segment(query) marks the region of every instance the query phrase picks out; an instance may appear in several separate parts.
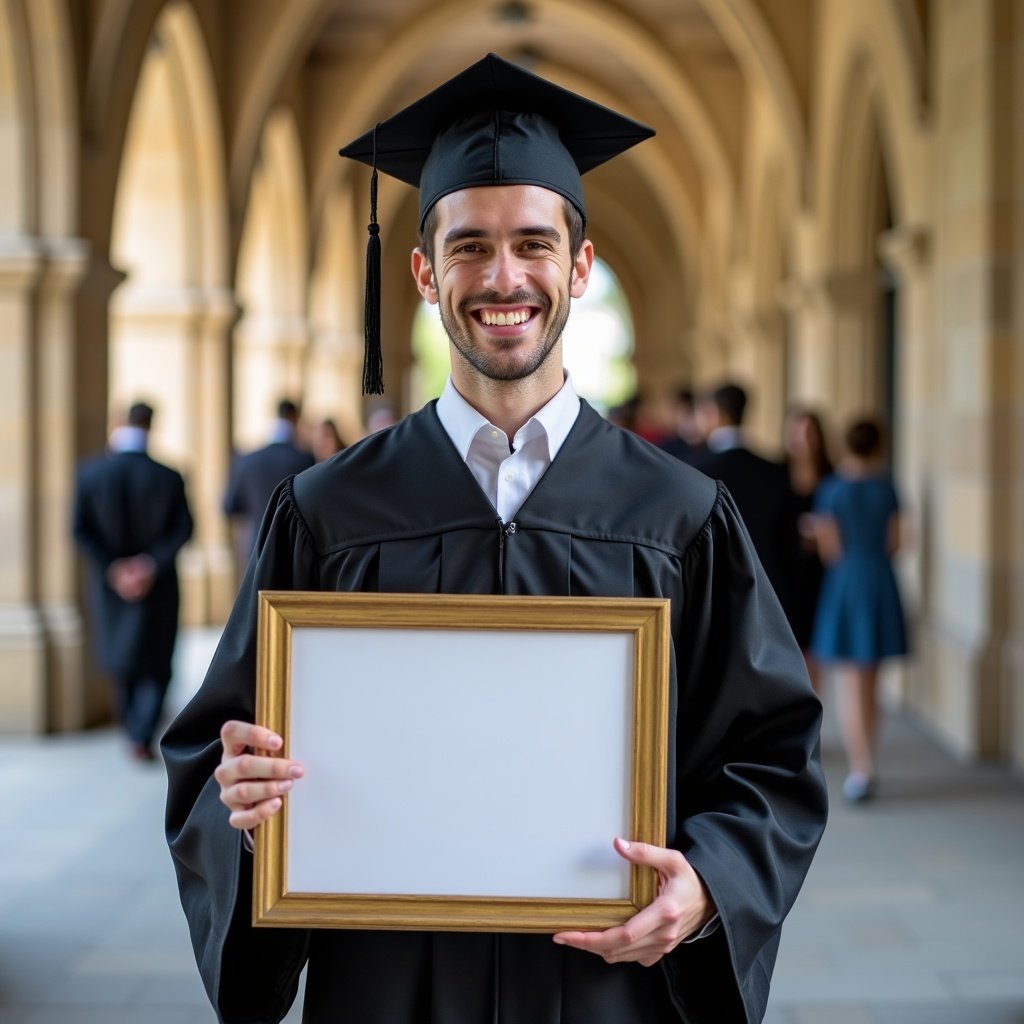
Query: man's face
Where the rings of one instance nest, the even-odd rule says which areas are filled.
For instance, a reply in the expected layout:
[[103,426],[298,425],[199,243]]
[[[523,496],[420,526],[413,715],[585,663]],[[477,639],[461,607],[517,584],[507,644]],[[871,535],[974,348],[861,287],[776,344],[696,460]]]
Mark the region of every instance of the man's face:
[[538,186],[472,187],[446,196],[438,201],[433,267],[419,249],[413,253],[413,272],[423,298],[437,305],[452,347],[454,377],[465,371],[497,382],[527,379],[544,366],[561,339],[571,300],[584,294],[592,262],[592,246],[586,241],[578,254],[571,254],[562,197]]

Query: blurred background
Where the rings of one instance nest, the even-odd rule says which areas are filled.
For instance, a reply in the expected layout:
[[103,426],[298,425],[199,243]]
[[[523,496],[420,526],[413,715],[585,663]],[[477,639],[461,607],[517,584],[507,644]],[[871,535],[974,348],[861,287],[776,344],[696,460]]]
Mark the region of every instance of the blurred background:
[[[1024,891],[1020,774],[1024,764],[1024,4],[1019,0],[336,0],[0,0],[0,741],[1,777],[21,795],[25,824],[6,818],[0,840],[0,884],[64,880],[82,900],[116,899],[111,889],[61,873],[88,862],[104,816],[135,813],[117,801],[123,782],[149,804],[163,800],[156,778],[107,756],[110,691],[92,656],[83,566],[68,530],[76,464],[102,448],[131,401],[156,407],[150,451],[184,473],[196,531],[179,558],[183,595],[176,694],[190,693],[234,597],[241,555],[221,505],[234,456],[265,443],[279,397],[302,399],[302,431],[330,417],[344,445],[439,393],[447,347],[408,277],[417,216],[414,190],[381,178],[386,406],[360,397],[367,169],[337,157],[338,147],[490,50],[653,126],[658,137],[586,176],[590,232],[601,264],[590,293],[571,317],[566,360],[582,394],[607,413],[629,404],[634,426],[655,436],[674,432],[674,395],[732,378],[749,390],[748,434],[762,451],[782,455],[786,410],[795,404],[817,410],[834,445],[851,417],[869,414],[887,427],[889,463],[909,530],[897,567],[913,635],[913,657],[885,671],[885,692],[911,788],[937,822],[996,793],[992,822],[998,870],[977,850],[950,853],[960,880],[985,875],[1001,892]],[[1024,1021],[1024,933],[998,923],[1010,906],[993,893],[979,932],[961,915],[958,933],[999,974],[986,996],[998,1016],[941,1016],[935,1007],[967,998],[966,988],[917,993],[919,1010],[857,1010],[867,974],[855,975],[837,1009],[777,1021]],[[61,1016],[41,1017],[44,996],[11,996],[12,1021],[163,1020],[163,1009],[125,1010],[141,989],[128,987],[95,1018],[65,999]],[[102,782],[78,794],[90,840],[75,841],[28,818],[63,802],[73,765],[93,765]],[[3,958],[45,919],[66,928],[75,910],[33,915],[11,888],[0,901],[22,930],[0,924]],[[849,941],[898,950],[936,926],[891,924],[884,914]],[[844,809],[853,836],[877,851],[863,817]],[[923,764],[936,766],[927,796],[913,789]],[[871,810],[898,828],[912,808]],[[52,846],[64,850],[54,875],[39,874]],[[72,943],[61,962],[73,975],[83,952]],[[0,1011],[11,984],[0,967]]]

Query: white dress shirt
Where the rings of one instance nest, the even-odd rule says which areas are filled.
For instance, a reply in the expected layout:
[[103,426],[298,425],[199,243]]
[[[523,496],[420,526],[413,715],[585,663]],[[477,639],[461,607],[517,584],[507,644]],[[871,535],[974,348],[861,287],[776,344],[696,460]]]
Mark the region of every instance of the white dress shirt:
[[438,418],[457,450],[504,523],[511,521],[553,461],[579,414],[580,401],[566,372],[564,384],[557,394],[520,428],[511,440],[502,430],[492,424],[461,396],[449,378],[436,406]]

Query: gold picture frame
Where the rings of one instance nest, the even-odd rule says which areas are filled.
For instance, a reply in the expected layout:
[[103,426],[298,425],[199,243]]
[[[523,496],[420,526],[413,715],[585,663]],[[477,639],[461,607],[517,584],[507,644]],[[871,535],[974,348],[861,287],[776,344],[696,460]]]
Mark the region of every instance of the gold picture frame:
[[[422,930],[533,932],[607,928],[626,921],[656,896],[655,871],[626,863],[610,847],[614,834],[661,846],[665,845],[670,602],[663,599],[264,592],[259,595],[257,721],[284,737],[282,756],[302,760],[306,770],[276,815],[256,829],[253,898],[254,926]],[[355,685],[372,675],[374,686]]]

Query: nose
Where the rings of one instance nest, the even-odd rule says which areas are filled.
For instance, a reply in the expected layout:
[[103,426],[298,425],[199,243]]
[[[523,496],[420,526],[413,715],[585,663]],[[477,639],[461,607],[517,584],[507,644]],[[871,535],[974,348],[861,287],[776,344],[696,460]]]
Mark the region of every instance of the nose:
[[522,287],[524,280],[524,272],[520,261],[511,249],[498,248],[487,265],[484,286],[505,296]]

